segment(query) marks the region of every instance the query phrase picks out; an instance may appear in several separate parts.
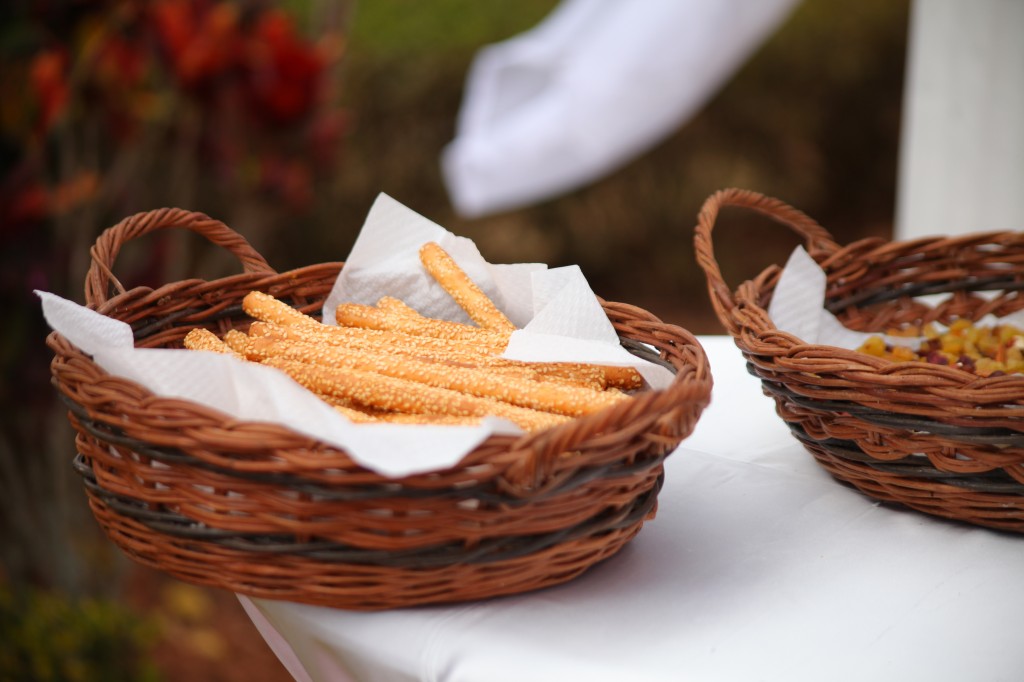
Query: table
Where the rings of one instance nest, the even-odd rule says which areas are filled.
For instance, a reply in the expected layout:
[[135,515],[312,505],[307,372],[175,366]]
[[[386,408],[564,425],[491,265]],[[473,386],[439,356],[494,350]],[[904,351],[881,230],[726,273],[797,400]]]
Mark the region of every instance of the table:
[[287,668],[299,682],[423,680],[457,682],[628,681],[839,681],[848,680],[1010,681],[1024,678],[1024,537],[950,522],[880,504],[832,480],[792,438],[728,337],[701,336],[716,380],[712,402],[694,432],[668,460],[658,514],[622,552],[569,584],[533,593],[477,603],[360,613],[241,597],[242,604]]

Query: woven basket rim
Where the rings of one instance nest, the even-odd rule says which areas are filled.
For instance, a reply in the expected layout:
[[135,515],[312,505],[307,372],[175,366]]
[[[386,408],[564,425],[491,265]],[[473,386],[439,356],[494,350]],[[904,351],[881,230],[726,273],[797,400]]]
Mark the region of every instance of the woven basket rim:
[[[56,356],[74,358],[93,366],[98,375],[126,384],[141,400],[182,404],[199,412],[209,412],[232,422],[234,426],[244,428],[247,424],[269,435],[281,435],[283,440],[293,439],[297,442],[308,442],[312,439],[284,425],[266,422],[237,420],[215,409],[191,401],[155,394],[143,386],[129,379],[110,374],[96,364],[92,358],[56,331],[51,331],[47,338],[47,343],[54,351]],[[473,450],[484,450],[496,445],[513,450],[522,449],[541,436],[554,437],[570,429],[573,423],[601,418],[610,412],[623,410],[620,406],[610,406],[590,415],[579,417],[566,424],[557,425],[534,433],[526,433],[516,436],[493,434]],[[678,372],[680,365],[673,368],[674,375],[670,385],[660,390],[650,389],[638,394],[650,397],[656,395],[669,396],[689,387],[696,396],[706,392],[709,401],[712,382],[710,370],[696,366],[695,376]],[[689,335],[692,340],[690,347],[706,362],[706,358],[700,345],[687,331],[679,336],[682,341]],[[100,312],[118,309],[121,297],[116,297],[100,308]],[[146,293],[147,297],[163,297],[160,288]],[[130,297],[138,295],[142,290],[133,290],[122,295]],[[339,448],[325,444],[323,449],[343,451]],[[613,302],[609,305],[623,305]],[[283,278],[290,273],[282,273]],[[680,395],[680,400],[687,397]]]

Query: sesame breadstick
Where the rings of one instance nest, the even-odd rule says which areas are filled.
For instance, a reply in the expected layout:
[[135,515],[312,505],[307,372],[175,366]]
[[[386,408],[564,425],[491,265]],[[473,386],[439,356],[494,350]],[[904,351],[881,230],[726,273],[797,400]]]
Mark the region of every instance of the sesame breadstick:
[[320,321],[299,311],[269,294],[257,291],[252,291],[243,298],[242,305],[244,312],[258,320],[289,326],[297,326],[311,328],[323,325]]
[[250,336],[267,336],[281,340],[290,340],[318,344],[343,345],[350,348],[416,357],[425,360],[456,365],[519,372],[540,380],[557,380],[598,389],[613,388],[630,391],[642,388],[644,378],[631,366],[611,366],[585,363],[525,361],[502,358],[494,348],[465,342],[408,335],[396,332],[322,325],[322,329],[308,330],[304,328],[288,327],[261,322],[253,322],[249,330]]
[[379,411],[366,408],[348,399],[322,392],[312,391],[318,398],[331,406],[335,411],[344,416],[354,423],[368,423],[380,421],[378,415],[383,414]]
[[[590,376],[547,377],[545,372],[535,370],[529,363],[503,359],[492,349],[450,340],[408,335],[402,333],[356,328],[335,328],[339,333],[322,333],[254,321],[243,345],[249,348],[249,339],[266,339],[285,344],[304,345],[322,349],[329,348],[343,349],[338,352],[361,352],[383,357],[403,356],[421,361],[457,367],[486,368],[500,374],[513,374],[536,380],[552,379],[599,389],[605,389],[605,383]],[[246,348],[235,348],[244,353]]]
[[231,330],[224,335],[222,341],[232,352],[241,357],[251,359],[248,354],[249,338],[246,334],[238,330]]
[[358,328],[328,327],[332,332],[319,333],[315,331],[254,321],[248,330],[251,337],[265,337],[280,340],[324,346],[337,346],[391,356],[399,355],[454,366],[487,369],[498,374],[512,374],[539,381],[552,381],[600,390],[611,387],[626,388],[625,382],[609,382],[605,369],[618,370],[623,368],[578,363],[532,362],[502,358],[494,349],[457,341]]
[[473,426],[478,425],[482,417],[462,417],[442,415],[408,414],[380,412],[374,416],[376,421],[396,424],[427,425]]
[[384,376],[411,381],[433,387],[448,389],[475,396],[494,399],[517,406],[572,416],[579,416],[594,412],[629,398],[626,394],[616,391],[601,391],[550,382],[542,382],[507,374],[498,375],[488,370],[428,362],[405,356],[396,356],[336,347],[277,341],[264,337],[251,340],[247,356],[261,360],[274,356],[327,367],[372,372]]
[[[562,362],[542,363],[528,363],[540,373],[549,378],[562,378],[588,384],[599,382],[602,388],[613,387],[629,391],[643,387],[643,378],[635,368],[628,366],[617,366]],[[377,307],[382,310],[397,314],[403,313],[409,317],[422,320],[429,320],[413,308],[397,298],[386,296],[378,300]]]
[[415,319],[404,313],[393,313],[370,306],[351,303],[343,303],[338,306],[335,312],[336,321],[341,326],[393,331],[419,336],[426,336],[485,344],[501,351],[508,345],[509,332],[501,333],[455,322],[425,318]]
[[286,339],[333,345],[344,345],[371,349],[376,348],[384,352],[398,352],[415,348],[438,353],[449,353],[481,357],[497,357],[504,348],[497,348],[492,344],[478,343],[469,341],[413,335],[395,331],[370,329],[357,327],[342,327],[322,324],[316,327],[284,326],[263,322],[255,322],[250,325],[249,336],[276,336]]
[[644,378],[636,368],[629,366],[605,365],[582,363],[557,363],[534,363],[541,366],[548,364],[554,366],[553,372],[574,371],[586,372],[595,368],[601,375],[606,387],[629,391],[639,390],[644,384]]
[[[224,344],[237,356],[250,361],[259,362],[263,355],[254,350],[253,339],[247,335],[237,330],[231,330],[224,336]],[[317,393],[318,397],[332,406],[337,411],[347,417],[353,422],[360,423],[376,420],[373,415],[355,406],[351,401],[324,393]]]
[[344,401],[334,404],[340,399],[324,394],[316,394],[321,398],[332,404],[335,410],[354,423],[384,423],[426,425],[454,425],[459,426],[478,425],[482,417],[462,417],[433,414],[409,414],[353,407]]
[[[375,423],[381,421],[377,416],[356,408],[351,407],[345,404],[332,404],[333,409],[353,423]],[[331,404],[330,396],[322,395],[317,396]]]
[[187,333],[183,340],[184,347],[191,350],[204,350],[241,357],[236,351],[218,337],[210,330],[203,328],[196,328]]
[[506,404],[496,400],[471,396],[454,391],[357,370],[339,370],[271,356],[262,363],[284,371],[296,381],[312,391],[346,399],[374,409],[415,414],[437,414],[464,417],[481,417],[491,415],[507,419],[529,432],[563,423],[572,418]]
[[421,262],[431,275],[452,297],[481,328],[504,333],[509,333],[515,330],[515,326],[494,304],[479,287],[457,264],[447,252],[435,242],[428,242],[422,246],[419,253]]
[[389,296],[385,296],[378,299],[377,306],[379,309],[394,313],[401,313],[415,319],[427,319],[416,310],[400,299]]
[[[347,304],[341,318],[353,324],[347,327],[326,325],[268,294],[253,291],[242,300],[245,311],[258,320],[286,328],[327,334],[345,338],[348,342],[359,343],[352,337],[367,338],[366,333],[383,346],[409,348],[410,336],[417,336],[416,346],[452,354],[452,361],[461,362],[466,359],[453,357],[460,353],[497,355],[505,349],[508,337],[458,323],[427,318],[396,298],[384,297],[377,304],[388,312],[373,311],[372,307]],[[576,363],[529,363],[540,375],[563,378],[586,385],[599,381],[604,386],[619,388],[623,390],[635,390],[643,386],[643,379],[634,368]],[[259,328],[255,322],[250,329]],[[401,321],[402,312],[407,319]],[[363,331],[352,334],[357,328]]]

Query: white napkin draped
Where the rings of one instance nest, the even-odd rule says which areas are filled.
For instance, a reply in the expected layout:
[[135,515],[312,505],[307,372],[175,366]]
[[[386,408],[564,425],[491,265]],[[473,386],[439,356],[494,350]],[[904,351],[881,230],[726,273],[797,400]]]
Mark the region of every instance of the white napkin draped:
[[788,15],[797,0],[565,0],[543,21],[531,30],[480,50],[471,66],[454,138],[441,155],[444,176],[453,205],[462,215],[473,217],[519,207],[569,191],[599,178],[648,149],[675,130],[704,105]]
[[[824,272],[802,246],[797,246],[791,254],[780,276],[767,311],[777,329],[791,334],[810,344],[828,345],[849,349],[856,349],[870,337],[881,335],[890,345],[900,345],[916,349],[925,337],[895,336],[873,332],[859,332],[845,327],[836,316],[825,308],[825,300],[827,280]],[[1024,328],[1024,310],[999,318],[993,315],[986,315],[974,323],[981,326],[1003,323]],[[924,297],[934,303],[939,303],[946,295]],[[935,322],[934,327],[940,333],[946,328]],[[979,297],[985,292],[978,292]]]

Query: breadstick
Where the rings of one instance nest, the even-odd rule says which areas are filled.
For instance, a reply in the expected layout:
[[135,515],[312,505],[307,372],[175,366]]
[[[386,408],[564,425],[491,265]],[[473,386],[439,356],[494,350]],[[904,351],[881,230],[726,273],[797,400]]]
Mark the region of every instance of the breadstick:
[[[508,337],[458,323],[426,318],[400,300],[384,296],[377,304],[385,312],[377,311],[370,307],[344,303],[339,324],[352,323],[342,327],[326,325],[267,294],[252,291],[243,301],[243,309],[258,320],[292,329],[344,337],[347,343],[359,344],[369,339],[395,352],[410,348],[410,336],[417,336],[416,346],[448,354],[454,362],[467,362],[467,356],[482,353],[497,355],[505,349]],[[548,377],[561,377],[582,385],[601,385],[629,391],[640,389],[644,380],[634,368],[576,363],[528,363],[538,374]],[[249,330],[262,328],[255,322]],[[354,335],[351,329],[365,330]],[[492,367],[504,363],[485,363]],[[381,333],[367,336],[373,330]],[[439,339],[437,343],[426,339]]]
[[499,352],[507,346],[509,334],[482,329],[459,323],[422,317],[417,320],[403,313],[393,313],[370,306],[351,303],[343,303],[338,306],[335,312],[336,321],[342,326],[400,332],[413,335],[472,342],[490,346]]
[[267,336],[281,340],[289,340],[315,344],[336,345],[393,355],[398,354],[435,362],[519,373],[540,380],[556,380],[598,389],[613,387],[628,391],[639,389],[643,384],[643,378],[634,368],[570,362],[539,362],[515,360],[500,357],[493,347],[430,337],[408,335],[396,332],[322,325],[323,329],[309,330],[254,321],[250,327],[249,336]]
[[[462,417],[432,414],[409,414],[353,407],[345,400],[333,405],[334,409],[354,423],[384,423],[426,425],[451,425],[455,426],[478,425],[481,419],[480,417]],[[320,398],[331,402],[340,400],[334,397],[324,394],[318,394]]]
[[203,328],[196,328],[187,333],[183,340],[184,347],[191,350],[203,350],[243,357],[227,344],[219,338],[210,330]]
[[626,394],[616,391],[602,391],[550,382],[541,382],[515,375],[500,375],[481,369],[427,362],[410,357],[386,355],[334,346],[321,346],[291,342],[281,342],[265,337],[251,340],[247,355],[260,360],[277,357],[328,367],[377,373],[384,376],[411,381],[428,386],[453,390],[470,395],[497,400],[517,406],[572,416],[579,416],[593,412],[630,398]]
[[442,415],[407,414],[397,413],[377,413],[374,418],[377,422],[382,422],[399,424],[428,425],[472,426],[480,423],[482,417],[462,417]]
[[379,309],[394,313],[404,314],[414,319],[426,319],[420,313],[400,299],[389,296],[385,296],[378,299],[377,306]]
[[634,367],[628,366],[604,365],[584,363],[558,362],[547,363],[538,362],[530,364],[541,374],[547,372],[554,376],[560,376],[565,375],[572,376],[576,373],[587,375],[592,372],[596,372],[607,388],[615,388],[626,391],[634,391],[642,388],[644,381],[643,376]]
[[297,326],[311,328],[322,326],[322,323],[314,318],[303,313],[270,295],[259,291],[252,291],[243,298],[242,305],[244,312],[258,320],[289,326]]
[[250,325],[249,336],[278,336],[286,339],[333,345],[345,345],[355,347],[377,348],[383,352],[398,352],[404,349],[422,349],[438,353],[449,353],[481,357],[496,357],[500,351],[492,345],[460,340],[411,335],[401,332],[354,327],[341,327],[323,324],[317,327],[283,326],[262,322],[255,322]]
[[600,368],[581,365],[579,371],[572,366],[559,367],[557,363],[531,363],[501,358],[493,349],[442,339],[412,336],[399,333],[357,328],[337,328],[339,332],[348,332],[348,334],[317,334],[255,321],[250,328],[250,336],[321,346],[338,346],[351,350],[358,350],[391,357],[402,356],[451,366],[487,369],[497,374],[511,374],[538,381],[552,381],[599,390],[609,387]]
[[467,313],[471,319],[482,328],[504,333],[510,333],[515,330],[515,326],[494,304],[479,287],[457,264],[447,252],[435,242],[428,242],[422,246],[419,253],[421,262],[431,275]]
[[471,396],[453,391],[358,370],[339,370],[271,356],[262,363],[286,372],[299,383],[315,392],[343,398],[374,409],[414,414],[439,414],[460,417],[481,417],[491,415],[506,418],[527,431],[546,428],[568,421],[570,417],[552,414],[511,405],[496,400]]
[[317,397],[331,406],[335,411],[344,416],[354,423],[367,423],[379,421],[378,416],[381,412],[377,410],[369,409],[346,398],[317,391],[312,391]]
[[[346,404],[332,404],[333,409],[353,423],[373,423],[381,421],[377,416],[361,410],[351,407]],[[323,395],[318,396],[331,404],[330,396]]]
[[248,349],[249,337],[243,332],[236,330],[230,330],[223,338],[222,343],[236,355],[243,358],[252,359],[248,357]]
[[614,389],[625,391],[633,391],[643,387],[643,376],[632,367],[567,362],[520,361],[499,357],[491,359],[483,358],[479,364],[483,366],[492,366],[498,369],[508,366],[522,366],[532,371],[536,380],[543,381],[558,381],[601,390]]

